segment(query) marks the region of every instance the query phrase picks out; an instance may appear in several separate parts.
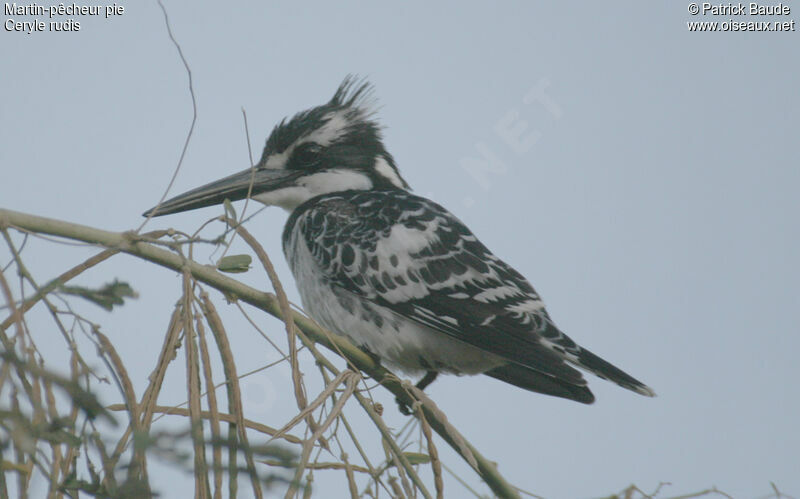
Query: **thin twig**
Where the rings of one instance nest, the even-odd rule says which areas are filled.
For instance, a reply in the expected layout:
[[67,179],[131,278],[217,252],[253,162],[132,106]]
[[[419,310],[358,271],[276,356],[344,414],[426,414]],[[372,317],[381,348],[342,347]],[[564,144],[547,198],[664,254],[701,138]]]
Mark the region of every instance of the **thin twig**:
[[193,85],[193,81],[191,69],[183,53],[181,46],[173,35],[167,11],[161,0],[158,0],[158,4],[161,9],[163,14],[168,35],[171,41],[177,50],[188,76],[188,87],[191,98],[192,106],[192,119],[178,162],[171,178],[155,209],[147,216],[145,220],[135,231],[137,234],[147,224],[164,201],[172,187],[182,166],[193,132],[197,119],[197,103]]
[[[153,413],[162,414],[168,416],[177,416],[188,417],[189,413],[188,409],[169,406],[156,405],[153,409]],[[245,427],[270,436],[277,434],[278,430],[267,425],[247,419],[243,419]],[[302,444],[303,440],[296,436],[291,434],[284,433],[279,438],[294,444]],[[237,416],[225,413],[218,413],[217,416],[221,421],[232,423],[237,423]],[[107,410],[113,412],[127,410],[125,405],[121,404],[113,404],[106,407]],[[200,415],[202,418],[210,420],[213,416],[210,411],[202,411]]]
[[[255,179],[256,167],[253,160],[252,150],[250,140],[250,136],[246,112],[244,108],[242,108],[242,112],[248,151],[249,162],[251,170],[251,174],[244,205],[239,220],[235,225],[238,226],[244,223],[246,212],[250,201]],[[234,240],[238,232],[234,231],[230,239],[226,244],[223,252],[220,258],[226,255]]]
[[214,499],[221,499],[222,495],[222,456],[220,424],[219,412],[216,398],[216,394],[207,342],[202,320],[196,314],[196,327],[198,334],[201,362],[203,369],[204,378],[207,389],[205,394],[207,398],[210,416],[209,420],[210,422],[213,446],[212,454],[214,474]]
[[257,478],[254,458],[248,440],[242,404],[240,385],[235,364],[225,328],[213,304],[206,293],[201,292],[201,307],[214,337],[223,365],[223,370],[227,381],[228,409],[236,418],[235,432],[229,432],[229,487],[230,497],[236,497],[236,443],[233,437],[237,434],[244,450],[245,460],[254,494],[259,499],[263,496],[260,483]]
[[194,448],[195,496],[201,499],[208,499],[210,495],[210,485],[208,479],[206,459],[205,453],[206,449],[201,413],[201,397],[198,354],[192,318],[192,301],[193,295],[192,284],[193,280],[189,271],[185,269],[183,273],[183,287],[182,310],[184,337],[184,346],[186,362],[186,378],[189,403],[189,415],[191,432]]
[[349,371],[342,371],[333,381],[328,384],[322,392],[309,404],[288,422],[269,440],[265,443],[269,444],[271,440],[281,437],[282,435],[295,426],[301,421],[306,418],[307,414],[311,413],[324,403],[327,399],[338,387],[347,376],[353,372]]
[[[285,495],[285,499],[289,499],[294,497],[308,461],[309,456],[315,442],[321,437],[324,432],[340,414],[346,402],[353,393],[358,382],[359,375],[351,371],[343,371],[346,388],[332,408],[330,414],[326,419],[314,432],[312,436],[304,443],[299,464],[298,465],[293,479],[288,490]],[[339,376],[333,381],[338,383]]]
[[[236,297],[277,317],[282,318],[282,311],[276,297],[245,285],[212,269],[142,241],[130,233],[115,233],[75,224],[0,209],[0,226],[18,226],[25,229],[102,245],[108,248],[117,248],[125,252],[178,271],[187,268],[196,279],[220,290],[230,297]],[[351,364],[368,374],[396,396],[409,405],[414,403],[397,377],[379,365],[376,361],[342,337],[333,335],[319,328],[314,322],[294,311],[291,316],[298,327],[298,335],[301,340],[312,340],[306,344],[313,353],[313,342],[321,343],[336,353],[340,353]],[[499,473],[493,463],[485,458],[447,423],[439,418],[442,413],[436,413],[423,403],[426,418],[434,431],[444,438],[464,459],[476,463],[481,477],[496,495],[503,497],[518,497],[518,493]],[[372,411],[372,403],[362,396],[363,403]]]
[[[41,287],[41,291],[23,302],[17,309],[17,314],[24,314],[46,295],[57,288],[83,272],[104,261],[120,251],[116,250],[104,250],[65,272]],[[0,329],[7,329],[14,320],[14,312],[0,325]],[[10,301],[9,305],[14,306]]]
[[444,495],[443,489],[442,468],[437,449],[434,442],[430,426],[425,418],[424,413],[420,407],[417,411],[417,414],[427,443],[428,453],[431,459],[431,463],[437,495],[437,499],[443,499]]
[[[284,320],[289,344],[289,354],[292,372],[292,377],[295,393],[295,397],[300,410],[305,409],[307,402],[297,359],[296,332],[292,312],[285,293],[269,258],[260,243],[241,225],[236,225],[235,230],[256,253],[272,284],[276,294]],[[312,419],[308,425],[313,429],[315,424]]]

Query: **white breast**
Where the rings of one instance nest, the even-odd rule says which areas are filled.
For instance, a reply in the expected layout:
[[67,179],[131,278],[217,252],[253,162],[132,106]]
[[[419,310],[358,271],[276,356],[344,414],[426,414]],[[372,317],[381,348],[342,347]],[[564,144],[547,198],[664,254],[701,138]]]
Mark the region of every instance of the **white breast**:
[[385,365],[413,375],[429,370],[444,371],[459,374],[474,374],[481,373],[505,363],[500,358],[401,316],[389,309],[366,300],[346,290],[331,285],[317,266],[302,238],[293,233],[285,249],[305,310],[316,321],[333,332],[346,337],[355,344],[366,349],[379,357]]

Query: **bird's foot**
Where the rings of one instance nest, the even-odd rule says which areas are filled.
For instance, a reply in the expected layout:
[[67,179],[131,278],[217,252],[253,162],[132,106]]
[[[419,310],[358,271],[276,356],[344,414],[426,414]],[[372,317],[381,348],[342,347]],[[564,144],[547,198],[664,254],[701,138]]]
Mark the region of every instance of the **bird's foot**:
[[[438,372],[434,371],[428,371],[425,375],[415,386],[418,390],[422,391],[434,381],[438,375]],[[396,401],[398,405],[398,409],[401,414],[408,416],[414,412],[410,406],[398,397],[396,397]],[[415,404],[419,401],[415,400]]]
[[400,413],[406,416],[410,416],[413,412],[409,406],[403,401],[398,397],[395,398],[395,399],[398,405],[398,409]]

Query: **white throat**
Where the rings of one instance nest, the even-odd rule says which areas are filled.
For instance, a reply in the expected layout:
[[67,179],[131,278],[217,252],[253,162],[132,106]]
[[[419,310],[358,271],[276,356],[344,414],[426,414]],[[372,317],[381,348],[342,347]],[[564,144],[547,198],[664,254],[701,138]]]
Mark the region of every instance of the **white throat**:
[[268,206],[278,206],[290,212],[309,199],[324,194],[349,190],[370,190],[374,185],[367,175],[353,170],[340,170],[334,169],[311,174],[298,179],[294,185],[272,191],[261,193],[253,196],[254,199]]

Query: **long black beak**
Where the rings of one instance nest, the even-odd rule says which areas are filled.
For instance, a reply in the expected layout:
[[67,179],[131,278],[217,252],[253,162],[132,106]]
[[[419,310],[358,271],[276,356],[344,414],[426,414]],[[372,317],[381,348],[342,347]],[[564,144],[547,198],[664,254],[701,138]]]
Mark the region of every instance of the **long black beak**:
[[225,199],[236,201],[247,197],[249,191],[251,196],[289,185],[299,176],[297,172],[290,170],[281,170],[265,168],[257,169],[245,170],[189,191],[167,200],[158,206],[146,211],[142,216],[159,216],[181,212],[223,203]]

